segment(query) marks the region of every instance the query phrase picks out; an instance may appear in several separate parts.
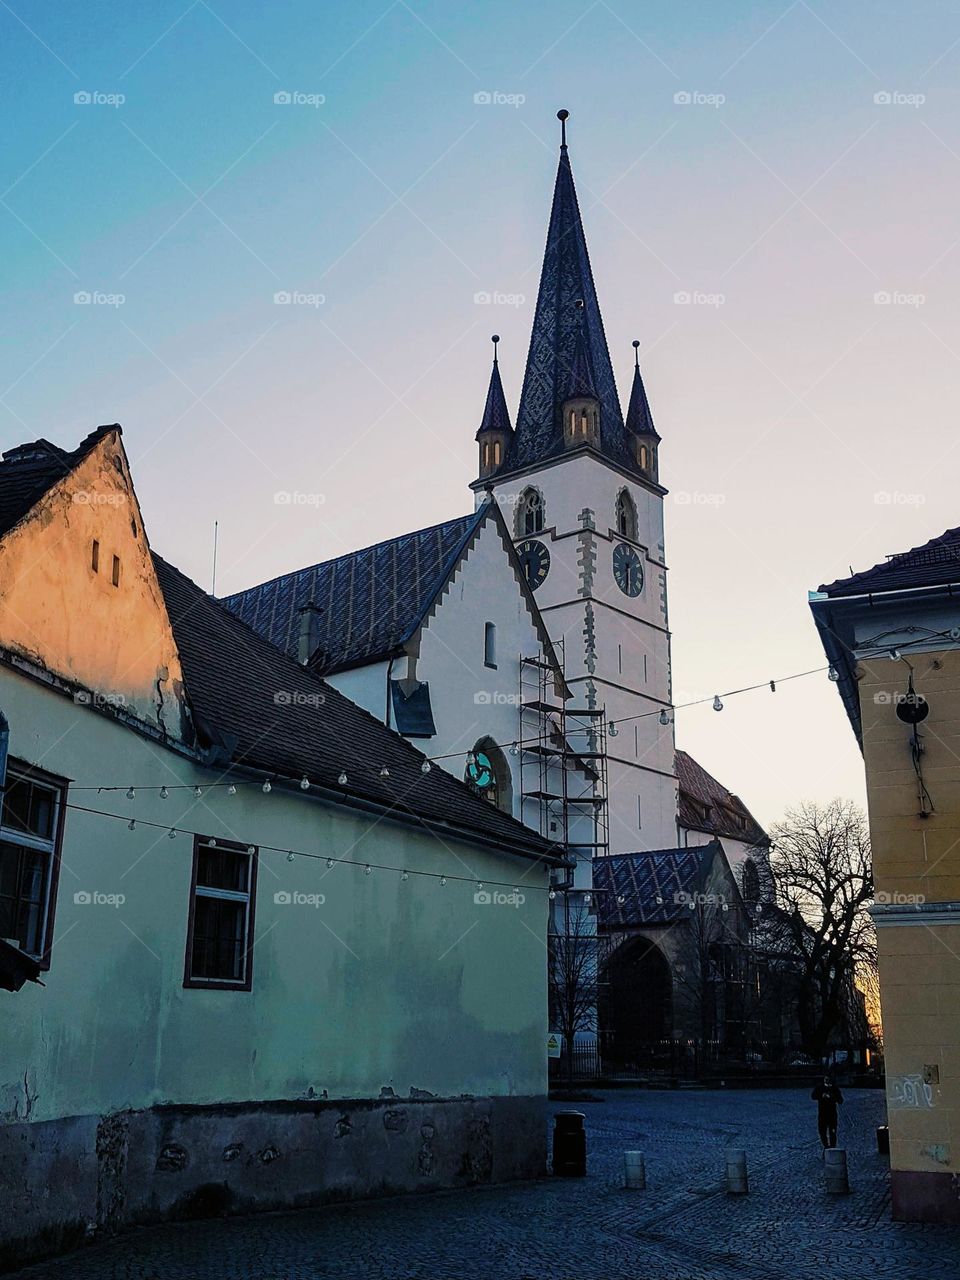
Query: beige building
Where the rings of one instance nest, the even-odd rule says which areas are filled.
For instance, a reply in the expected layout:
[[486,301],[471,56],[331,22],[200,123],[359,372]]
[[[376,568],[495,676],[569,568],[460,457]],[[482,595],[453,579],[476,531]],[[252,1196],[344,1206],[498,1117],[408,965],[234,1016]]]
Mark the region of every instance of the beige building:
[[874,864],[875,906],[872,911],[878,932],[894,1218],[905,1220],[960,1223],[960,775],[960,528],[865,571],[821,587],[811,598],[812,612],[849,718],[864,754]]
[[69,452],[43,441],[8,452],[0,466],[0,711],[0,746],[9,748],[0,825],[0,1182],[4,1206],[0,1262],[28,1259],[91,1235],[157,1219],[320,1203],[324,1200],[535,1176],[545,1168],[546,934],[550,873],[559,861],[545,840],[476,794],[308,670],[273,647],[150,550],[118,428],[106,426]]

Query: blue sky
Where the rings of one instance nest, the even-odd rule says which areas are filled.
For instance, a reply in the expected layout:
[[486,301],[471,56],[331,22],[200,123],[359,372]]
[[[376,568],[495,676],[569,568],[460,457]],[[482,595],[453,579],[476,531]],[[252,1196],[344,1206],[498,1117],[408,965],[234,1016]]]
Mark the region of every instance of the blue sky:
[[[6,306],[0,319],[0,444],[41,436],[70,445],[99,422],[121,421],[152,545],[209,587],[213,521],[221,522],[220,589],[224,591],[466,510],[493,330],[499,331],[506,392],[515,413],[556,161],[558,106],[571,109],[570,148],[608,337],[624,391],[636,335],[663,448],[677,700],[815,666],[822,661],[804,599],[809,587],[955,526],[956,408],[959,368],[960,10],[947,3],[738,4],[502,3],[155,3],[150,6],[16,2],[0,5],[2,126],[0,248]],[[862,793],[861,764],[834,691],[816,679],[678,716],[678,739],[769,821],[793,798]],[[277,506],[277,491],[322,495],[322,500]],[[507,294],[513,303],[476,304],[476,293]],[[316,301],[275,305],[282,290]],[[277,105],[277,92],[307,99]]]

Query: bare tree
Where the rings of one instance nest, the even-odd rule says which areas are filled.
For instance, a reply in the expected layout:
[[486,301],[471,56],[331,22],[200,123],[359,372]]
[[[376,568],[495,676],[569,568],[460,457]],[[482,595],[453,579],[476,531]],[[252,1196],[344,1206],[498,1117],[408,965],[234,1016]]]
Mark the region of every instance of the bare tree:
[[869,835],[865,814],[850,801],[837,799],[824,806],[806,802],[791,810],[773,830],[772,864],[782,907],[782,927],[792,950],[799,956],[798,1013],[801,1036],[808,1053],[821,1058],[831,1040],[855,1014],[858,1001],[855,985],[857,975],[875,964],[876,934],[866,908],[874,896]]
[[556,900],[549,942],[549,997],[551,1024],[562,1034],[568,1079],[572,1079],[574,1041],[577,1033],[596,1031],[599,972],[598,940],[595,921],[581,895],[567,891]]

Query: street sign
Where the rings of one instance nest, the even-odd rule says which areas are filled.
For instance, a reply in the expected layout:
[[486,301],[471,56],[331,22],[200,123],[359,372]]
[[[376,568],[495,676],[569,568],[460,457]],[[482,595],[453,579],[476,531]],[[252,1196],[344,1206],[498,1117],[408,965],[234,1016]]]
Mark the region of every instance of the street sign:
[[557,1033],[549,1033],[547,1041],[547,1057],[557,1059],[561,1057],[562,1042],[563,1036]]

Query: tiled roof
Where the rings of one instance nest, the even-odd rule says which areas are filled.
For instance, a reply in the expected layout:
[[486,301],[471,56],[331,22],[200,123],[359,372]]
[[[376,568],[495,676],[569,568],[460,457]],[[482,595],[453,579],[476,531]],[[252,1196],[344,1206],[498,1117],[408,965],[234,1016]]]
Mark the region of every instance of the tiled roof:
[[633,381],[625,426],[629,434],[648,435],[659,441],[659,435],[654,424],[638,361],[635,366]]
[[495,356],[492,368],[482,419],[475,438],[479,440],[482,433],[489,431],[504,433],[509,437],[512,433],[512,427],[501,379],[498,361]]
[[327,674],[394,655],[417,628],[439,592],[446,583],[468,541],[488,513],[486,505],[474,513],[402,536],[287,574],[222,599],[223,604],[263,637],[292,657],[298,657],[301,608],[311,602],[317,609],[315,636],[322,653],[314,665]]
[[0,462],[0,536],[5,534],[24,518],[49,489],[69,474],[107,432],[121,430],[116,423],[98,428],[84,439],[75,451],[66,451],[44,439],[21,445],[4,453]]
[[[684,751],[676,750],[675,755],[675,767],[679,785],[679,822],[682,827],[755,844],[764,843],[769,838],[740,799],[725,787]],[[743,818],[744,826],[737,823],[737,814]]]
[[[320,678],[275,648],[158,555],[153,557],[181,659],[188,699],[198,723],[226,743],[234,762],[290,778],[306,777],[313,783],[388,807],[395,812],[470,831],[540,855],[552,847],[539,835],[485,801],[440,766],[422,773],[423,756],[404,740]],[[344,771],[349,782],[342,788],[337,780]]]
[[610,929],[633,926],[670,923],[682,917],[687,908],[678,895],[691,895],[701,890],[710,864],[721,848],[715,841],[702,846],[601,856],[593,860],[593,886],[596,893],[598,925]]
[[895,555],[865,571],[820,586],[819,591],[832,597],[854,595],[960,583],[960,528],[954,528],[922,545]]
[[[568,152],[565,144],[561,150],[538,294],[514,439],[501,471],[505,473],[535,464],[564,452],[561,407],[574,382],[587,381],[601,403],[599,451],[633,473],[638,470],[636,459],[629,445],[595,287]],[[578,336],[582,329],[583,347],[578,359]]]

